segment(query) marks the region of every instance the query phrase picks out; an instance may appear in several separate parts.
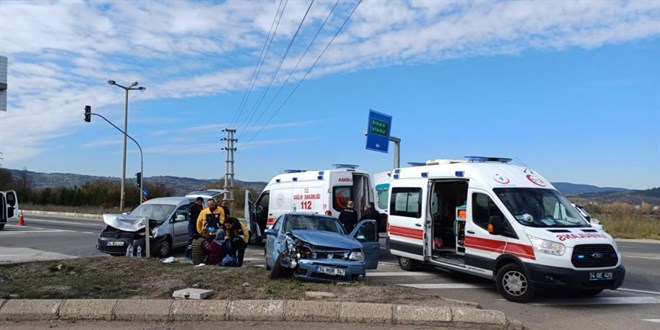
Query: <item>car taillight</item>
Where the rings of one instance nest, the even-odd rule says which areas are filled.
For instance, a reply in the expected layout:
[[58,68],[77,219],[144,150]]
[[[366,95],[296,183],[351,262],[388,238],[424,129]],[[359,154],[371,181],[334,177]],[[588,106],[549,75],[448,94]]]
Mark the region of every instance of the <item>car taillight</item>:
[[330,210],[326,210],[325,213],[325,215],[330,216],[332,216],[332,212]]

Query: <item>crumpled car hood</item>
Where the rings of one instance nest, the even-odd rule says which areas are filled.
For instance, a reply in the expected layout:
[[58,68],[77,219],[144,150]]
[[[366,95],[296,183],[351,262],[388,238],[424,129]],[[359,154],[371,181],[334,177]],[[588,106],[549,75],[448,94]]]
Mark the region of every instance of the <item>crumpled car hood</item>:
[[291,233],[297,238],[315,246],[332,247],[342,249],[358,249],[363,246],[358,241],[351,237],[337,233],[324,231],[306,230],[293,230]]
[[106,224],[114,228],[124,231],[132,232],[136,232],[146,227],[143,220],[147,221],[145,217],[136,217],[125,214],[104,214],[103,219]]

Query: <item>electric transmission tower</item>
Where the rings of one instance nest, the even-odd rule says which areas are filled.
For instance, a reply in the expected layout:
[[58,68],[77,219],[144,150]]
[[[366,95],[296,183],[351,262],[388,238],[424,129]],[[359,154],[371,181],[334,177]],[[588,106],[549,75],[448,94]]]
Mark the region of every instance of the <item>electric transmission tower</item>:
[[234,200],[233,190],[234,174],[234,153],[237,149],[235,146],[235,144],[238,140],[234,138],[234,134],[237,130],[228,128],[221,131],[226,132],[227,136],[221,140],[226,141],[226,147],[221,148],[227,152],[226,161],[226,170],[224,184],[224,189],[228,191],[224,195],[224,200],[226,200],[231,204]]

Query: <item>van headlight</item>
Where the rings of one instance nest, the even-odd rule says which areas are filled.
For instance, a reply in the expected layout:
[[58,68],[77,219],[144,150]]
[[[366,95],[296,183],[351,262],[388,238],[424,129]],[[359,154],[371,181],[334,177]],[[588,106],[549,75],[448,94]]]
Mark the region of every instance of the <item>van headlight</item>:
[[539,252],[558,256],[562,256],[565,252],[566,249],[564,245],[560,243],[543,239],[528,235],[529,238],[535,251]]
[[364,261],[365,259],[364,253],[359,251],[357,252],[351,252],[349,255],[348,259],[351,260],[360,261]]

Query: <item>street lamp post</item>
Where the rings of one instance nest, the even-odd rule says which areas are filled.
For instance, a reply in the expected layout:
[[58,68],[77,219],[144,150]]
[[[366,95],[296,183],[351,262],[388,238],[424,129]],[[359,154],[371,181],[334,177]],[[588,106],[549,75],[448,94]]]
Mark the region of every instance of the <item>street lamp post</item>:
[[[123,134],[125,138],[127,137],[131,139],[137,146],[139,148],[141,160],[140,166],[140,172],[141,174],[140,179],[139,196],[140,204],[142,204],[143,198],[143,180],[144,176],[143,167],[143,152],[141,147],[139,143],[133,138],[124,131],[123,131],[103,116],[99,114],[91,112],[91,107],[86,106],[85,111],[85,121],[90,122],[92,114],[93,115],[100,117]],[[149,220],[147,217],[145,220],[145,243],[146,257],[150,257],[150,231]]]
[[[144,86],[137,87],[138,83],[139,82],[135,81],[129,86],[125,86],[118,84],[113,80],[108,80],[108,84],[116,86],[121,88],[125,90],[125,108],[124,129],[123,152],[122,179],[120,185],[120,202],[119,211],[122,212],[125,205],[125,194],[124,183],[126,175],[126,152],[127,138],[128,136],[127,131],[128,109],[128,95],[130,90],[138,90],[142,91],[146,89]],[[142,196],[140,194],[140,200],[142,200]]]

